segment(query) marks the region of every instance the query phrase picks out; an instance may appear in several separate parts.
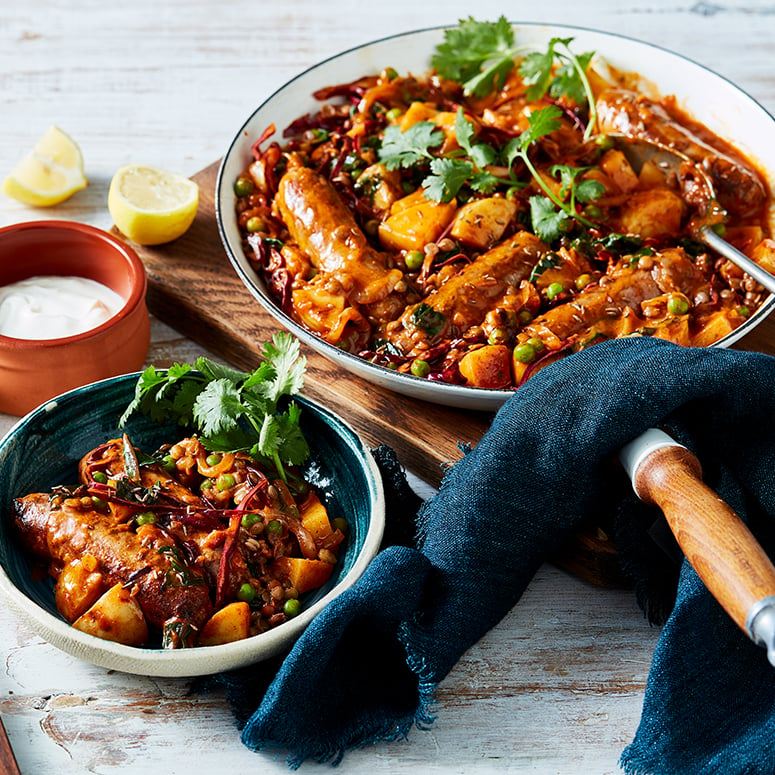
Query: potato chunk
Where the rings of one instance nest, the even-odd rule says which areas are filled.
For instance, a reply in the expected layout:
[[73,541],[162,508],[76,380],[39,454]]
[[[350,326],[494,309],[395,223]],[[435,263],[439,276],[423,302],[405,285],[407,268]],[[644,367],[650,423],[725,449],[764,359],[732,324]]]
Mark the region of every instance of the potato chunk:
[[118,582],[106,592],[81,616],[73,624],[74,628],[102,639],[133,646],[143,645],[148,640],[148,630],[147,623],[139,604],[129,590]]
[[455,215],[450,232],[451,237],[458,240],[469,247],[482,250],[487,249],[502,237],[507,226],[517,212],[517,205],[514,200],[501,197],[491,197],[484,199],[474,200],[462,206]]
[[470,385],[485,388],[503,388],[511,384],[511,358],[509,348],[504,345],[486,345],[478,349],[469,351],[460,361],[459,366],[460,372]]
[[645,238],[674,235],[680,232],[684,209],[683,199],[669,189],[649,189],[649,190],[633,192],[622,207],[620,215],[620,229],[625,233],[637,235]]
[[57,579],[55,586],[55,601],[57,609],[69,622],[75,621],[93,605],[103,593],[105,585],[102,574],[98,570],[98,561],[92,555],[86,554],[81,558],[77,558],[65,564]]
[[198,641],[200,646],[213,646],[233,642],[247,638],[250,632],[251,613],[247,602],[237,601],[227,605],[219,610],[207,621],[203,627]]

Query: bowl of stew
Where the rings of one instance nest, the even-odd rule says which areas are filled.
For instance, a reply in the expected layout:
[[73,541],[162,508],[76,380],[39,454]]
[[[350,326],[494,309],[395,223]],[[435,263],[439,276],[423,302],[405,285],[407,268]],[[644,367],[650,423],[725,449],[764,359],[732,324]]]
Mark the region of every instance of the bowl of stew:
[[[455,67],[455,30],[432,28],[397,35],[346,51],[301,73],[260,105],[235,135],[219,167],[215,208],[221,237],[232,266],[256,301],[289,331],[342,368],[396,392],[451,406],[494,411],[541,366],[603,340],[625,336],[657,336],[688,346],[730,346],[768,316],[775,300],[761,286],[697,239],[697,225],[704,222],[768,270],[775,270],[773,118],[753,99],[724,78],[678,54],[619,35],[556,25],[508,24],[502,19],[492,27],[519,49],[509,65],[497,64],[495,80]],[[682,151],[690,161],[677,172],[652,161],[635,167],[625,152],[628,137],[638,137]],[[713,195],[698,192],[699,168],[714,179]],[[562,74],[577,68],[586,74],[569,84]]]
[[[300,427],[311,453],[297,471],[292,493],[282,510],[272,506],[274,496],[252,467],[240,466],[234,455],[194,454],[179,425],[136,413],[119,427],[119,420],[134,396],[138,372],[104,380],[64,393],[22,418],[0,442],[0,594],[36,634],[63,651],[97,665],[139,675],[190,676],[210,674],[255,663],[287,650],[319,611],[356,581],[379,549],[384,523],[384,498],[379,470],[371,453],[355,433],[334,414],[298,395],[293,399],[301,411]],[[190,470],[183,491],[153,461],[155,449],[180,462],[172,471]],[[254,491],[253,475],[265,497],[238,509],[227,499],[229,490]],[[129,487],[127,447],[145,474]],[[148,621],[138,639],[133,598]],[[316,557],[299,551],[300,523]],[[237,617],[207,628],[230,604]],[[228,622],[240,622],[243,612],[250,617],[238,638]],[[218,603],[221,578],[235,588]],[[296,557],[306,582],[289,572]],[[234,552],[227,557],[227,535],[232,529]],[[154,627],[153,620],[163,608],[163,627]],[[206,502],[193,495],[205,492],[205,484],[211,485]],[[48,530],[58,533],[46,546]],[[162,484],[150,486],[146,475]]]

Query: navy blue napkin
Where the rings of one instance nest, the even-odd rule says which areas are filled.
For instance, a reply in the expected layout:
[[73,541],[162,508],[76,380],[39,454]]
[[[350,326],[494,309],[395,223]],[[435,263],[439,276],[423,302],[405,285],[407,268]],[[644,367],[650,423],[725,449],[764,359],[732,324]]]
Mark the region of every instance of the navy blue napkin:
[[669,614],[656,650],[637,736],[622,754],[622,769],[632,774],[767,773],[775,772],[775,673],[764,652],[739,631],[665,539],[660,512],[639,502],[617,461],[618,449],[651,426],[664,427],[702,460],[705,480],[745,519],[772,557],[775,546],[775,357],[737,351],[683,348],[647,337],[602,343],[542,369],[499,411],[484,438],[447,471],[439,493],[420,506],[414,541],[403,526],[414,508],[387,454],[380,459],[389,487],[390,540],[357,584],[324,609],[285,658],[221,676],[248,748],[284,750],[293,769],[307,759],[338,763],[348,748],[404,737],[412,726],[426,728],[433,723],[435,689],[463,653],[515,606],[535,573],[585,523],[604,525],[617,539],[617,555],[649,620],[659,623]]

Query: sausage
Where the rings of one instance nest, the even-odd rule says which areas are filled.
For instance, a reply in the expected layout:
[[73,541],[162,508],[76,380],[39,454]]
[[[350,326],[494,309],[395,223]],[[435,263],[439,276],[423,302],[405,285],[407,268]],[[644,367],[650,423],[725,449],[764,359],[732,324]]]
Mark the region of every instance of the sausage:
[[15,500],[13,504],[14,522],[23,542],[38,558],[58,568],[86,554],[94,556],[99,564],[99,570],[109,586],[118,583],[131,583],[136,589],[136,599],[149,622],[161,629],[167,621],[179,619],[199,629],[213,612],[207,584],[202,570],[183,556],[164,533],[153,525],[147,525],[136,533],[128,525],[119,523],[109,514],[84,507],[78,498],[53,500],[45,493],[34,493]]
[[321,272],[331,275],[339,282],[350,303],[369,304],[384,300],[403,278],[403,273],[391,265],[391,258],[372,247],[350,211],[332,185],[323,177],[312,169],[296,164],[289,167],[279,182],[275,205],[292,238],[309,257],[313,266]]
[[736,158],[716,147],[676,121],[663,106],[636,92],[623,89],[613,88],[601,92],[596,101],[599,127],[601,131],[637,137],[674,148],[700,165],[713,182],[719,202],[728,212],[744,217],[751,216],[760,212],[767,199],[766,189],[759,175],[742,159]]
[[400,318],[400,325],[388,330],[387,339],[409,355],[417,344],[456,336],[473,326],[481,324],[488,313],[504,295],[509,288],[517,288],[529,275],[541,257],[549,248],[537,237],[528,231],[521,231],[480,256],[446,281],[440,288],[428,295],[424,302],[409,307]]

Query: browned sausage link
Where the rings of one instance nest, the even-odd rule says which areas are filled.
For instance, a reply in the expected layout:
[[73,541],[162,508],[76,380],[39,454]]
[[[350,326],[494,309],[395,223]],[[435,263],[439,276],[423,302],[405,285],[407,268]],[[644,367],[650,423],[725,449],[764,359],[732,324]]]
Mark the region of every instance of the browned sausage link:
[[333,275],[339,282],[351,303],[368,304],[385,299],[403,277],[400,269],[390,268],[390,257],[372,248],[347,207],[331,184],[314,170],[298,165],[290,166],[281,179],[275,201],[277,208],[293,239],[309,257],[313,265],[322,272]]
[[60,506],[53,506],[47,493],[35,493],[14,501],[14,517],[16,526],[25,545],[41,559],[60,567],[88,553],[98,559],[100,571],[109,585],[131,582],[137,587],[137,601],[149,622],[160,628],[171,618],[177,617],[199,629],[209,617],[213,609],[202,569],[186,561],[157,528],[150,526],[142,538],[126,525],[115,525],[111,517],[94,510],[84,510],[64,503]]
[[684,154],[703,167],[713,181],[719,201],[723,207],[732,213],[743,216],[753,215],[759,212],[764,205],[767,197],[765,186],[759,176],[744,160],[737,158],[703,140],[688,128],[674,120],[665,108],[638,93],[623,89],[609,89],[599,95],[596,102],[600,131],[634,136],[672,147]]
[[421,304],[409,307],[400,319],[401,326],[388,335],[389,340],[408,354],[419,341],[427,341],[453,337],[484,321],[486,315],[502,297],[509,287],[517,288],[522,280],[527,279],[540,258],[549,248],[537,237],[528,231],[521,231],[478,257],[427,297]]
[[[606,320],[616,327],[615,322],[627,314],[629,323],[639,320],[642,313],[641,303],[665,293],[680,292],[693,301],[699,294],[708,292],[707,280],[682,250],[669,249],[651,258],[641,260],[643,266],[635,269],[627,267],[609,277],[603,278],[603,284],[592,285],[577,295],[571,302],[557,306],[532,321],[523,331],[529,333],[539,332],[543,329],[548,329],[561,341],[580,334],[601,321]],[[628,333],[624,329],[628,322],[622,320],[622,334]]]

